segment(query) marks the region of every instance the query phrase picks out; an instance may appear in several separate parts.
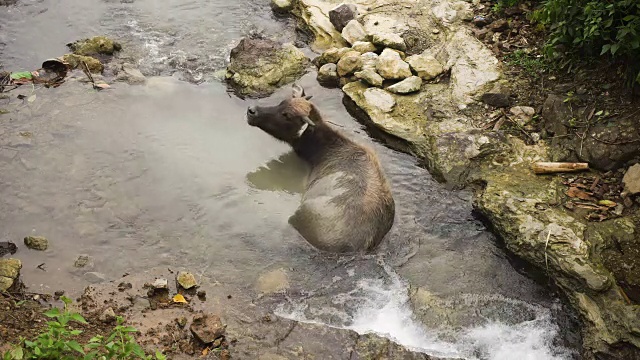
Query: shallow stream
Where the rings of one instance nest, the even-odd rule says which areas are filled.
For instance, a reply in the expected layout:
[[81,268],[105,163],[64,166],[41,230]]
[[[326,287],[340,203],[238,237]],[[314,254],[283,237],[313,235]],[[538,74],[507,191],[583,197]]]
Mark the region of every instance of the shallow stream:
[[[273,18],[267,0],[164,0],[25,0],[16,6],[0,8],[0,59],[6,71],[38,69],[43,60],[66,53],[65,44],[78,38],[104,34],[121,39],[126,49],[121,56],[133,59],[149,79],[145,87],[116,83],[111,90],[97,92],[74,78],[57,89],[19,89],[27,95],[37,94],[33,101],[1,98],[0,107],[13,112],[0,116],[0,241],[20,242],[28,234],[44,235],[51,240],[51,248],[43,253],[21,249],[15,256],[23,260],[23,279],[31,289],[51,291],[61,288],[79,290],[87,284],[145,270],[151,266],[188,267],[203,281],[233,283],[255,292],[259,277],[279,268],[289,276],[290,294],[277,309],[280,316],[385,335],[409,347],[434,355],[481,359],[570,359],[577,340],[564,307],[550,292],[516,271],[487,229],[472,215],[470,191],[449,191],[416,164],[416,159],[378,144],[343,108],[341,91],[319,87],[312,72],[300,81],[324,114],[346,135],[374,147],[393,186],[397,209],[395,226],[376,254],[364,257],[325,257],[310,248],[286,222],[298,205],[305,167],[285,146],[245,123],[244,113],[248,103],[229,94],[224,84],[215,79],[231,48],[246,34],[257,31],[288,42],[297,39],[290,21]],[[94,260],[88,269],[73,268],[78,254],[89,254]],[[289,95],[289,87],[262,101],[268,103]]]

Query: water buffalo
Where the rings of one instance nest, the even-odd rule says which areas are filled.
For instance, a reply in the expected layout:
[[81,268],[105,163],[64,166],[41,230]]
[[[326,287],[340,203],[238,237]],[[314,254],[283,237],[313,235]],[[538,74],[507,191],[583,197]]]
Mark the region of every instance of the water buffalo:
[[392,227],[395,213],[395,205],[389,184],[373,150],[357,144],[332,128],[324,121],[317,107],[309,101],[310,96],[305,96],[304,91],[299,85],[293,85],[293,96],[274,106],[250,106],[247,111],[248,124],[259,128],[275,138],[291,145],[296,154],[308,164],[311,170],[306,181],[305,190],[299,208],[289,219],[289,223],[311,244],[318,249],[335,253],[366,252],[375,248]]

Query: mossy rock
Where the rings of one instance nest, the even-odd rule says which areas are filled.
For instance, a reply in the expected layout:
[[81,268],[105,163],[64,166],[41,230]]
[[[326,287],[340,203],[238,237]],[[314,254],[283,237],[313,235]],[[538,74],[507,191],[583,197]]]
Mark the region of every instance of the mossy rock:
[[105,36],[97,36],[92,38],[79,40],[75,42],[66,45],[77,55],[89,56],[94,55],[113,55],[116,51],[120,51],[122,47],[119,43]]
[[96,73],[101,74],[104,70],[104,65],[97,59],[93,57],[74,54],[65,54],[60,58],[65,62],[69,64],[71,68],[75,69],[77,68],[82,69],[81,63],[84,61],[87,65],[91,73]]
[[301,51],[291,44],[281,44],[271,40],[263,39],[244,38],[231,52],[231,61],[227,69],[226,79],[240,97],[265,97],[270,95],[278,88],[295,81],[305,73],[310,61]]

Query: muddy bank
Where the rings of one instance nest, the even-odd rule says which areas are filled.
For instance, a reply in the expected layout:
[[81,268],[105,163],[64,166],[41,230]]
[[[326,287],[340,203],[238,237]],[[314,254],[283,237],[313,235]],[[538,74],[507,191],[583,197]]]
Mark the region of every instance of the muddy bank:
[[[300,323],[275,316],[274,311],[288,287],[273,276],[255,285],[261,292],[219,283],[202,283],[185,290],[178,269],[156,268],[141,274],[126,275],[122,278],[85,288],[71,306],[72,311],[79,311],[89,323],[73,325],[85,332],[77,339],[81,343],[96,335],[108,335],[113,326],[116,316],[122,316],[128,325],[137,328],[136,339],[150,354],[159,350],[170,359],[191,359],[195,357],[205,359],[294,359],[311,357],[329,359],[368,359],[382,357],[389,359],[437,359],[410,350],[375,335],[360,335],[353,331],[318,325]],[[60,307],[62,303],[59,299],[61,292],[55,295],[25,293],[16,287],[0,294],[0,336],[3,342],[0,352],[4,352],[19,342],[20,337],[33,338],[43,330],[47,319],[42,313],[51,306]]]
[[[475,209],[489,221],[509,251],[533,265],[552,280],[580,315],[583,323],[583,359],[606,357],[625,359],[640,357],[640,307],[637,303],[634,271],[638,263],[637,252],[629,251],[637,241],[638,209],[634,195],[623,190],[622,173],[591,172],[575,176],[535,175],[530,168],[535,161],[588,161],[594,169],[613,170],[629,164],[637,152],[634,127],[625,126],[624,122],[612,127],[603,122],[592,127],[581,138],[564,140],[572,116],[603,116],[604,111],[586,105],[572,106],[572,102],[550,96],[544,107],[536,109],[534,103],[519,103],[510,90],[510,77],[503,74],[503,67],[492,50],[480,41],[472,30],[473,10],[467,2],[441,1],[391,1],[387,2],[353,1],[357,8],[349,25],[338,31],[331,20],[331,12],[337,4],[332,1],[300,0],[292,11],[301,27],[314,35],[313,48],[324,53],[316,61],[324,80],[334,76],[333,84],[339,83],[353,111],[363,122],[387,134],[388,143],[419,156],[435,176],[453,186],[475,185]],[[533,119],[542,117],[545,131],[524,130]],[[412,85],[400,84],[413,76],[423,78]],[[442,66],[441,74],[431,71],[430,63]],[[504,31],[504,25],[496,24],[493,33]],[[363,42],[373,44],[358,51]]]

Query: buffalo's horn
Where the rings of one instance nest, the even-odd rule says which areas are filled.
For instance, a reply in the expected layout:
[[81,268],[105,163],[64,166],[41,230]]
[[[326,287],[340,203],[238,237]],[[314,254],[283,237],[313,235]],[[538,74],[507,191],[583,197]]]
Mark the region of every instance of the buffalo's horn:
[[316,125],[308,116],[304,116],[303,118],[304,122],[310,125],[311,126],[316,126]]

